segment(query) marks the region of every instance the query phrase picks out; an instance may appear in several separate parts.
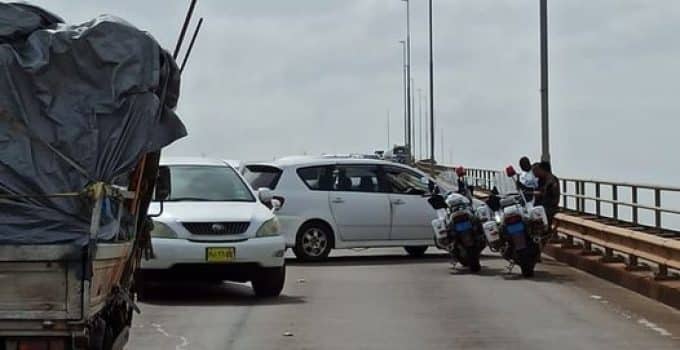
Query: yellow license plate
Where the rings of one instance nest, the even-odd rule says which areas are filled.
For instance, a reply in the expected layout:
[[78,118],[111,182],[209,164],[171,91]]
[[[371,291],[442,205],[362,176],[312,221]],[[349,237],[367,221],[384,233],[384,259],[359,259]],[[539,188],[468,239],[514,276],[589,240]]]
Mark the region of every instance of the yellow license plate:
[[206,249],[206,262],[227,262],[231,261],[235,259],[235,247],[210,247]]

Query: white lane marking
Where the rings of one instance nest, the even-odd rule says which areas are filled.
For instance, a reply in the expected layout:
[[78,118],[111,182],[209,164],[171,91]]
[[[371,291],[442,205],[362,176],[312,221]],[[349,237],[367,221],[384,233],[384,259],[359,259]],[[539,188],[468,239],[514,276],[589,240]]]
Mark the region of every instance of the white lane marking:
[[174,350],[185,350],[186,348],[189,344],[188,338],[184,337],[185,336],[172,335],[163,329],[162,325],[156,323],[152,323],[151,326],[155,328],[157,332],[158,332],[164,336],[170,338],[174,338],[179,339],[181,343],[176,345]]
[[187,338],[183,336],[180,336],[179,338],[182,342],[182,343],[176,346],[176,350],[181,350],[186,349],[186,348],[189,344],[189,342]]
[[[654,331],[660,335],[666,337],[670,337],[675,340],[680,338],[674,337],[672,333],[652,322],[641,316],[626,310],[619,308],[614,307],[613,310],[629,320],[637,318],[637,323],[649,329]],[[596,295],[591,295],[590,297],[595,300],[597,300],[602,304],[609,304],[607,300],[600,296]]]
[[671,333],[665,329],[660,327],[654,323],[649,321],[644,318],[640,318],[637,322],[642,325],[658,333],[663,336],[672,336],[672,333]]

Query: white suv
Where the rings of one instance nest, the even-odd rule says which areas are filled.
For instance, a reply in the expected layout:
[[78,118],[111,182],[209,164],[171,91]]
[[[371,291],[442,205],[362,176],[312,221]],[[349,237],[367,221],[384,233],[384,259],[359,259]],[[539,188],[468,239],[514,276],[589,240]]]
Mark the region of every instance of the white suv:
[[[170,196],[163,202],[162,215],[154,219],[152,235],[153,258],[142,262],[139,279],[144,285],[148,280],[167,279],[182,279],[215,281],[230,280],[242,282],[250,281],[257,296],[278,296],[285,282],[285,266],[284,262],[285,242],[279,234],[279,222],[268,206],[271,194],[264,190],[258,193],[252,190],[240,173],[223,161],[191,158],[186,159],[163,159],[160,164],[169,168],[171,188]],[[149,210],[151,214],[161,211],[160,203],[154,202]]]
[[281,224],[281,231],[288,247],[292,247],[295,254],[301,260],[316,261],[326,259],[332,248],[385,247],[403,246],[409,254],[416,256],[423,255],[428,246],[434,245],[431,222],[437,215],[423,196],[428,190],[422,178],[427,175],[417,170],[400,164],[377,160],[342,158],[333,159],[318,157],[291,157],[268,163],[249,163],[242,166],[244,176],[254,188],[266,187],[273,191],[275,198],[280,197],[281,207],[277,213]]

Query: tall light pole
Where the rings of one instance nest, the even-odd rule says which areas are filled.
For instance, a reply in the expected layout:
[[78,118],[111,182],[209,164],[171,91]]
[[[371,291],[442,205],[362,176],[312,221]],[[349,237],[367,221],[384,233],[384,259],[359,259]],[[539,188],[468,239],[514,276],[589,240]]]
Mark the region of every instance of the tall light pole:
[[410,37],[410,0],[401,0],[406,2],[406,51],[407,85],[407,107],[408,111],[407,116],[407,136],[407,147],[411,155],[413,155],[411,133],[412,114],[411,113],[411,77],[410,52],[411,48]]
[[390,145],[390,111],[388,108],[387,113],[387,149],[384,151],[386,151],[389,149]]
[[419,155],[419,159],[423,159],[423,142],[422,133],[423,129],[422,122],[422,111],[423,113],[422,104],[422,89],[419,88],[417,89],[418,93],[419,114],[418,121],[418,130],[417,135],[418,133]]
[[[428,153],[427,148],[429,144],[429,137],[431,137],[427,134],[429,133],[428,128],[429,123],[428,125],[429,116],[428,118],[429,113],[427,108],[425,109],[424,126],[424,157],[428,158]],[[429,101],[427,94],[425,97],[425,101]]]
[[412,89],[410,104],[411,102],[411,116],[409,128],[411,132],[410,136],[412,152],[413,157],[415,158],[416,139],[416,127],[415,129],[416,115],[415,86],[414,78],[412,76],[410,83],[411,91]]
[[404,40],[400,40],[399,43],[402,44],[403,52],[403,73],[404,105],[404,145],[408,145],[408,116],[409,110],[407,89],[408,91],[407,74],[407,63],[406,58],[407,56],[406,43]]
[[[430,132],[431,136],[430,149],[432,160],[433,165],[435,160],[434,123],[434,75],[433,66],[434,68],[433,59],[433,42],[432,9],[432,0],[429,0],[429,84],[430,92],[429,90],[430,100]],[[434,165],[432,170],[434,171]]]
[[541,117],[542,151],[541,160],[549,162],[551,158],[549,150],[549,120],[548,89],[548,41],[547,18],[547,0],[540,0],[540,21],[541,71]]

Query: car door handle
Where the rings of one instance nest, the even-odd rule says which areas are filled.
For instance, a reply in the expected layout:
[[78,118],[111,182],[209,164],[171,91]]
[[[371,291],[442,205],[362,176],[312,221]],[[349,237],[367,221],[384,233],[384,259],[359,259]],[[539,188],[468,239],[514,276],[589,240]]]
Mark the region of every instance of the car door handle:
[[337,197],[333,199],[332,202],[333,203],[344,203],[344,200],[342,198],[338,197]]
[[396,199],[392,201],[392,204],[397,205],[401,205],[405,203],[403,200],[400,199]]

